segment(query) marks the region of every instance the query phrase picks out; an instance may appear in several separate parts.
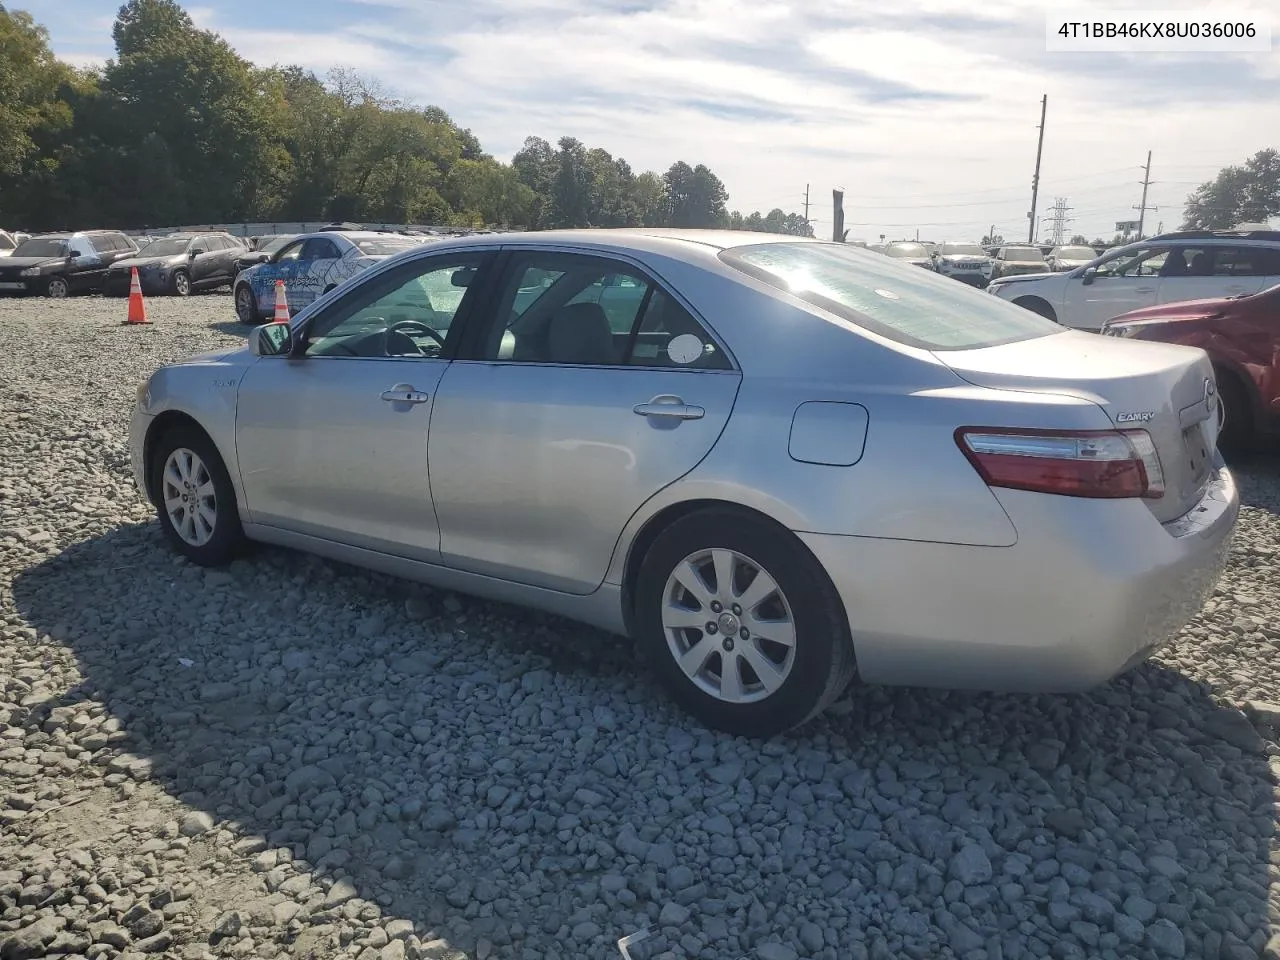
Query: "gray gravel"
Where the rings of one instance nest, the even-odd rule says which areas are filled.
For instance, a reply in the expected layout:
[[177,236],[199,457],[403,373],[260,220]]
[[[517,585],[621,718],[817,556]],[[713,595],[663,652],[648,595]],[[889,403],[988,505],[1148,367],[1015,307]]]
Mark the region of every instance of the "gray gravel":
[[1280,957],[1273,861],[1280,688],[1280,464],[1266,458],[1239,470],[1247,504],[1227,577],[1202,614],[1160,660],[1089,696],[1020,698],[886,690],[861,690],[801,735],[760,745],[702,731],[669,706],[626,643],[555,619],[429,590],[284,551],[266,550],[224,572],[205,572],[173,557],[128,477],[125,431],[136,384],[160,362],[237,340],[228,295],[151,301],[152,328],[122,329],[123,300],[0,301],[0,952],[0,960],[47,956],[548,958],[617,956],[614,941],[643,928],[653,931],[633,955],[712,958],[1211,958]]

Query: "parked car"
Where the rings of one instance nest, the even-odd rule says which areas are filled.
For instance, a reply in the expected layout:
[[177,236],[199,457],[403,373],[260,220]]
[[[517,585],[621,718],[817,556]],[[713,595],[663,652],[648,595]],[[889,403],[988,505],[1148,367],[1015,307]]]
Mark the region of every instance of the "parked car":
[[241,241],[227,233],[212,232],[208,233],[176,233],[162,239],[153,240],[132,257],[115,263],[108,272],[103,291],[108,295],[124,296],[130,292],[132,268],[137,268],[143,294],[187,296],[193,292],[230,285],[234,279],[236,261],[246,251]]
[[265,262],[249,266],[240,273],[233,284],[236,314],[242,323],[254,324],[272,314],[275,302],[275,282],[284,280],[287,300],[291,310],[296,311],[332,290],[348,278],[387,257],[423,244],[421,239],[368,231],[324,231],[300,235],[282,247]]
[[982,286],[986,281],[986,276],[990,269],[991,259],[979,244],[967,241],[945,241],[940,245],[938,253],[934,260],[936,270],[943,275],[976,286]]
[[1185,300],[1247,296],[1280,282],[1280,232],[1264,231],[1173,232],[1111,250],[1091,264],[1065,273],[1034,277],[1012,277],[990,285],[988,292],[1071,327],[1097,332],[1111,318],[1136,309]]
[[1083,245],[1060,245],[1052,248],[1045,259],[1052,272],[1062,272],[1086,266],[1098,258],[1092,247]]
[[887,244],[883,251],[884,255],[930,270],[934,269],[932,257],[927,247],[920,243],[912,241],[900,241]]
[[253,265],[266,262],[287,244],[296,238],[298,234],[282,234],[284,235],[266,236],[253,238],[254,242],[252,247],[237,257],[235,269],[237,276],[244,270]]
[[56,298],[63,298],[78,292],[95,292],[101,289],[107,270],[116,262],[136,254],[137,249],[132,240],[119,231],[84,231],[72,233],[58,233],[35,236],[19,244],[8,257],[0,261],[0,293],[15,295],[45,295]]
[[1008,277],[1021,275],[1046,273],[1050,270],[1039,248],[1029,244],[1008,244],[1000,247],[991,262],[989,282]]
[[[844,244],[753,232],[659,230],[556,231],[473,236],[421,245],[371,267],[291,319],[250,330],[247,345],[160,367],[140,388],[129,431],[133,472],[173,548],[196,564],[227,564],[250,539],[286,545],[458,590],[533,606],[638,638],[677,701],[713,727],[764,737],[800,724],[832,702],[855,676],[870,682],[1031,691],[1086,690],[1148,658],[1198,610],[1224,565],[1239,504],[1234,481],[1215,451],[1217,421],[1201,386],[1214,375],[1204,351],[1079,334],[946,279]],[[992,602],[992,587],[1018,602]]]
[[9,257],[18,244],[14,236],[5,231],[0,230],[0,257]]
[[1247,452],[1268,438],[1280,435],[1280,283],[1250,296],[1186,301],[1143,308],[1125,313],[1107,322],[1100,331],[1107,336],[1186,345],[1206,350],[1213,364],[1218,395],[1223,417],[1220,444],[1229,451]]

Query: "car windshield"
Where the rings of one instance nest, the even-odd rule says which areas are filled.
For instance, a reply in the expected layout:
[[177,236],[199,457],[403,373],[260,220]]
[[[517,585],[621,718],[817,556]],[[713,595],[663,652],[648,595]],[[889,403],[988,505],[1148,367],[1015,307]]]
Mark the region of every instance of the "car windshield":
[[167,238],[150,242],[141,248],[137,254],[138,258],[149,257],[166,257],[184,253],[191,242],[189,238]]
[[941,254],[945,256],[947,255],[986,256],[981,246],[975,243],[944,243],[941,248]]
[[65,256],[68,248],[66,239],[42,238],[32,238],[20,244],[14,251],[12,255],[16,257],[24,257],[41,258]]
[[906,275],[879,266],[875,256],[837,244],[819,243],[756,244],[722,251],[719,257],[731,266],[825,310],[850,323],[897,342],[930,350],[947,350],[986,347],[1064,332],[1064,328],[1027,310],[929,271],[915,270]]
[[1056,248],[1052,254],[1059,259],[1074,260],[1091,260],[1095,259],[1097,255],[1091,247],[1083,246],[1066,246]]
[[1042,262],[1044,258],[1042,253],[1038,248],[1028,247],[1006,247],[1001,252],[1001,259],[1013,261],[1026,262]]
[[924,245],[917,243],[902,243],[900,244],[892,244],[887,247],[885,252],[891,257],[900,258],[929,258],[929,253],[927,249]]
[[381,238],[359,239],[354,241],[361,252],[368,256],[389,256],[420,245],[421,241],[416,239],[407,237],[390,238]]

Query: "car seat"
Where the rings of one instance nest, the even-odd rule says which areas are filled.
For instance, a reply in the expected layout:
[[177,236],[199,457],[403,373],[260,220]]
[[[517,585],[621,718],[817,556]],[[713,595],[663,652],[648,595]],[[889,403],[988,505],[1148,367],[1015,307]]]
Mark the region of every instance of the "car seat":
[[604,310],[596,303],[587,302],[567,305],[559,310],[550,320],[547,333],[547,361],[559,363],[592,364],[609,364],[617,361],[613,334]]

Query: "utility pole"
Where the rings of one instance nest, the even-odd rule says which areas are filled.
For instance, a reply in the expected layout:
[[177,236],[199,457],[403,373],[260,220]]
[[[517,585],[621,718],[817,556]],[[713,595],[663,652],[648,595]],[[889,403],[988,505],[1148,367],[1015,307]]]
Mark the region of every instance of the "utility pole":
[[1028,242],[1033,243],[1035,239],[1036,225],[1036,213],[1041,164],[1047,109],[1047,94],[1042,97],[1042,113],[1039,128],[1039,134],[1036,161],[1032,184],[1031,210],[1028,214],[1029,224]]
[[1047,218],[1052,224],[1052,241],[1055,246],[1063,244],[1066,224],[1074,219],[1067,216],[1071,208],[1067,205],[1067,199],[1063,197],[1057,197],[1052,208],[1053,215]]
[[844,228],[844,220],[843,199],[844,193],[842,189],[833,189],[833,242],[845,242],[847,232]]
[[810,201],[809,197],[810,193],[810,185],[806,184],[804,199],[804,219],[807,225],[809,222],[809,217]]
[[1152,153],[1149,149],[1147,161],[1144,170],[1144,178],[1141,204],[1138,208],[1140,216],[1139,220],[1137,240],[1143,240],[1143,229],[1145,218],[1145,212],[1149,209],[1156,210],[1158,207],[1147,207],[1147,200],[1148,192],[1150,181],[1150,173],[1152,157]]

